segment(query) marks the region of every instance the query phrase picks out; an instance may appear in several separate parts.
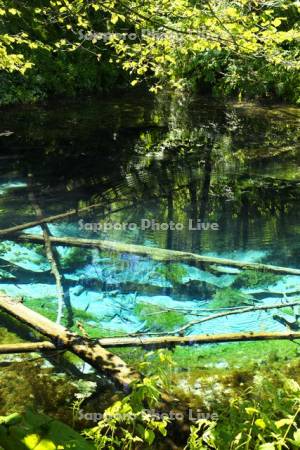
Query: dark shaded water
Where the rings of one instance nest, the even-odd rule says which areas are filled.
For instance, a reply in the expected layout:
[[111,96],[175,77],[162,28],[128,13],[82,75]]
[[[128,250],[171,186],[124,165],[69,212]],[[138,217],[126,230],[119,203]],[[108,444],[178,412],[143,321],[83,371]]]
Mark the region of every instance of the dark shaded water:
[[[80,101],[9,109],[1,112],[0,141],[0,228],[7,227],[34,219],[35,215],[28,198],[28,174],[32,174],[35,189],[39,191],[38,200],[45,213],[49,215],[99,202],[104,206],[89,213],[52,226],[53,233],[111,240],[215,255],[250,261],[258,261],[299,268],[300,186],[299,109],[285,106],[263,107],[245,104],[220,104],[204,98],[189,100],[179,98],[155,100],[142,95],[103,99],[88,99]],[[70,276],[76,282],[80,277],[101,279],[101,289],[85,287],[85,292],[72,285],[73,302],[75,306],[100,315],[104,328],[136,331],[144,320],[136,314],[136,302],[179,308],[180,301],[192,308],[195,302],[209,300],[205,295],[170,293],[172,282],[155,263],[126,255],[105,262],[106,255],[92,255],[88,262],[79,262]],[[33,249],[5,244],[1,250],[4,259],[17,262],[32,271],[48,266],[46,261],[41,262]],[[22,290],[29,297],[55,297],[55,286],[40,284],[37,276],[36,283],[29,284],[21,280],[1,286],[13,296]],[[181,284],[195,279],[219,287],[230,287],[235,278],[231,274],[216,276],[193,271],[183,267]],[[232,318],[228,329],[252,329],[257,319],[249,317],[238,322]],[[299,285],[299,277],[287,277],[276,286],[283,291]],[[116,298],[122,304],[132,302],[128,317],[116,317]],[[122,225],[123,230],[91,231],[92,226],[102,227],[113,222]],[[197,221],[206,225],[217,224],[218,230],[191,230],[188,224],[196,225]],[[160,229],[158,223],[179,224],[179,229]],[[259,326],[272,327],[264,316]],[[105,291],[104,282],[108,283],[114,294]],[[148,229],[141,229],[143,219],[147,221]],[[127,223],[137,225],[130,230]],[[275,329],[282,326],[274,322]]]

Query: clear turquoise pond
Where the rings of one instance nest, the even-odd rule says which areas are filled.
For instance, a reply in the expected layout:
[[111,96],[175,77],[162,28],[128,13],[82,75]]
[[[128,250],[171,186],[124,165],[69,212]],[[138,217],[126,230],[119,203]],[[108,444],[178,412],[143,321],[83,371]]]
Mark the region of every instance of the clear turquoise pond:
[[[99,203],[100,207],[49,225],[52,235],[104,240],[184,251],[247,262],[256,262],[300,269],[300,186],[299,109],[286,106],[260,106],[251,104],[217,103],[202,97],[187,102],[184,98],[165,98],[155,101],[141,93],[140,97],[125,96],[64,102],[57,101],[46,105],[9,108],[1,112],[0,137],[0,228],[6,228],[36,219],[30,198],[29,173],[40,207],[47,216]],[[238,269],[212,266],[194,267],[179,260],[175,263],[164,263],[129,253],[58,247],[61,266],[74,315],[96,336],[111,336],[138,332],[144,334],[172,332],[210,310],[222,311],[224,307],[233,307],[235,299],[237,305],[260,305],[297,300],[300,292],[300,276],[250,275]],[[13,297],[23,297],[26,305],[56,315],[56,284],[41,246],[3,241],[0,248],[0,289]],[[225,317],[190,327],[186,334],[217,333],[245,331],[287,330],[283,324],[273,319],[274,310]],[[41,235],[41,227],[36,227],[25,231]],[[190,229],[199,221],[206,229]],[[291,310],[281,313],[290,318]]]

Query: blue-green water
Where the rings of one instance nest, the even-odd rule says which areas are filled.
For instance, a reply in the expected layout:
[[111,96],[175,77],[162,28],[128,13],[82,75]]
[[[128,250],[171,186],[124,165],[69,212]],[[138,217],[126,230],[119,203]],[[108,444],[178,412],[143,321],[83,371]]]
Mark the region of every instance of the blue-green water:
[[[29,199],[28,174],[31,174],[38,201],[46,216],[101,202],[101,207],[49,226],[53,235],[101,239],[185,251],[246,261],[300,268],[299,247],[300,192],[299,109],[282,106],[262,106],[243,104],[219,104],[203,98],[191,100],[163,98],[157,101],[142,95],[137,99],[127,96],[105,99],[87,99],[79,102],[59,103],[10,109],[2,113],[0,133],[1,157],[0,180],[0,223],[1,229],[35,219],[35,212]],[[99,331],[98,335],[141,332],[145,334],[169,332],[204,314],[203,309],[212,307],[216,294],[227,288],[251,295],[250,304],[265,304],[297,299],[300,288],[300,276],[285,276],[261,285],[255,284],[234,288],[239,273],[228,269],[226,273],[217,273],[212,267],[198,268],[178,262],[175,266],[124,253],[118,255],[93,249],[78,252],[60,247],[59,252],[73,308],[90,313],[82,322]],[[1,244],[1,289],[13,296],[39,300],[41,308],[45,302],[56,302],[56,288],[53,276],[42,273],[51,269],[39,246],[27,246],[6,241]],[[247,330],[285,330],[284,326],[272,318],[274,311],[230,316],[190,327],[186,333],[220,333]],[[142,220],[153,221],[157,224],[174,222],[181,225],[182,229],[157,229],[158,225],[142,230]],[[218,224],[218,230],[191,230],[188,225],[190,220],[195,225],[197,221],[207,224]],[[12,269],[4,262],[13,263],[27,270],[12,277]],[[123,224],[123,230],[113,229],[103,232],[103,226],[112,223]],[[157,319],[158,315],[171,318],[168,323]],[[92,231],[90,226],[102,226],[102,231]],[[41,228],[26,230],[41,235]],[[134,224],[133,230],[128,229],[127,223]],[[179,314],[172,319],[171,312]]]

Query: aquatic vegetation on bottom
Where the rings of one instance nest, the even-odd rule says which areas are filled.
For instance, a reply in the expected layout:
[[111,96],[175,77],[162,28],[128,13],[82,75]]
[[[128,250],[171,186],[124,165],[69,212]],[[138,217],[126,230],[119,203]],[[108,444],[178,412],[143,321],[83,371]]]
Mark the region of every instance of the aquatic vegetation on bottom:
[[186,319],[184,314],[174,311],[169,311],[164,308],[155,305],[144,303],[138,303],[134,310],[135,314],[143,321],[145,322],[146,326],[152,330],[157,331],[171,331],[180,326],[186,323]]
[[293,307],[286,307],[288,308],[283,308],[281,309],[281,313],[291,316],[295,317],[296,316],[295,311]]
[[179,264],[172,263],[172,264],[163,265],[159,266],[156,270],[156,272],[162,275],[166,278],[166,280],[170,282],[174,285],[182,283],[182,279],[186,276],[188,275],[188,271],[186,268]]
[[231,307],[248,305],[253,303],[252,297],[235,289],[229,287],[227,288],[219,289],[214,296],[210,304],[210,307],[215,308],[224,308]]
[[238,288],[244,287],[251,288],[255,288],[273,285],[277,283],[278,281],[282,279],[282,276],[273,273],[260,271],[250,270],[246,270],[239,273],[231,287]]
[[84,249],[76,247],[69,249],[62,259],[62,268],[66,270],[74,270],[89,263],[91,260],[91,251]]
[[[1,369],[0,378],[0,415],[10,414],[14,412],[22,413],[28,407],[54,416],[71,424],[71,415],[70,408],[73,400],[76,393],[81,390],[80,383],[77,383],[68,376],[61,374],[57,374],[53,368],[45,365],[45,361],[41,358],[32,361],[27,361],[24,355],[21,360],[12,363],[8,366]],[[60,357],[56,356],[57,364]]]

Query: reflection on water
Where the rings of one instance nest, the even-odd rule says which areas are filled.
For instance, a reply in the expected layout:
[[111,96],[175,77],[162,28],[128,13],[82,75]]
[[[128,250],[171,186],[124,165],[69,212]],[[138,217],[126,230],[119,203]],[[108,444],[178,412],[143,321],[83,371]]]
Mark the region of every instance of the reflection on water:
[[[49,215],[100,202],[103,206],[86,214],[51,226],[53,234],[112,240],[171,249],[190,251],[249,261],[261,261],[289,267],[299,267],[299,208],[300,192],[299,109],[286,107],[262,107],[244,104],[220,104],[201,98],[191,100],[163,98],[155,102],[147,96],[135,97],[124,96],[119,98],[100,99],[9,109],[2,113],[0,136],[1,149],[0,224],[1,228],[34,219],[34,212],[28,198],[27,176],[31,173],[39,195],[38,200],[45,213]],[[117,331],[169,331],[194,318],[189,311],[209,306],[221,289],[229,297],[238,290],[248,296],[245,303],[258,301],[252,292],[260,290],[260,302],[275,302],[287,292],[297,292],[299,277],[284,277],[273,280],[243,283],[236,289],[234,284],[240,275],[228,269],[219,274],[216,269],[193,268],[180,263],[175,267],[132,255],[122,254],[118,256],[96,251],[74,251],[61,248],[60,252],[73,306],[86,313],[84,318],[89,325]],[[1,247],[2,288],[12,295],[24,295],[32,307],[40,306],[42,298],[55,299],[55,286],[51,276],[35,272],[48,269],[48,263],[40,248],[32,245],[26,247],[6,242]],[[284,329],[283,325],[273,320],[269,312],[225,319],[195,327],[188,332],[218,332],[259,329]],[[10,267],[5,267],[5,260],[20,265],[25,271],[12,278]],[[162,311],[168,320],[157,320]],[[263,294],[268,289],[277,294]]]

